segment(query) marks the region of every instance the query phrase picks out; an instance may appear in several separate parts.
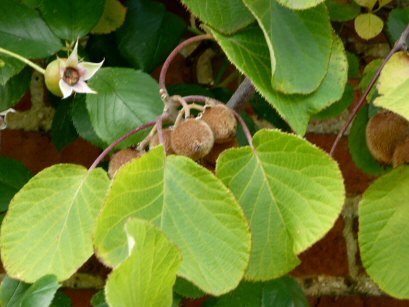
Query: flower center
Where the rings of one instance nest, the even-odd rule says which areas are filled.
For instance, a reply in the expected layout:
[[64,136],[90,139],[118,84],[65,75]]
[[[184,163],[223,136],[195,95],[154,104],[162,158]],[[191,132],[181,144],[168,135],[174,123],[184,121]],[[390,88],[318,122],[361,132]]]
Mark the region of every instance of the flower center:
[[73,85],[77,84],[80,78],[80,74],[79,74],[78,70],[72,67],[67,67],[64,72],[63,77],[63,79],[67,84],[72,86]]

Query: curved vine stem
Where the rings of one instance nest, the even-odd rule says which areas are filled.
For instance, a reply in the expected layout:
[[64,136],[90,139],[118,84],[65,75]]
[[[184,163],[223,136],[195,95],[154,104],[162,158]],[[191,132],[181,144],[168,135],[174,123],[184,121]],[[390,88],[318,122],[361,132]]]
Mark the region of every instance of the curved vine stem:
[[342,137],[361,108],[364,104],[368,95],[374,86],[380,75],[384,67],[391,57],[398,51],[399,51],[406,46],[406,40],[409,34],[409,23],[405,29],[402,33],[399,39],[395,44],[381,65],[372,79],[366,90],[353,110],[342,128],[339,132],[334,142],[330,151],[330,155],[333,157],[336,149]]
[[168,93],[166,89],[165,81],[167,72],[170,65],[178,53],[184,48],[192,43],[204,40],[212,39],[213,37],[209,34],[205,34],[201,35],[195,36],[184,41],[177,46],[175,48],[169,55],[165,61],[160,72],[159,80],[159,84],[161,92],[162,97],[167,97]]
[[44,75],[45,73],[45,69],[36,64],[22,56],[18,54],[8,50],[0,47],[0,53],[2,53],[12,57],[19,60],[24,63],[28,65],[40,73]]
[[[138,132],[153,126],[157,123],[158,119],[155,120],[147,123],[127,133],[111,144],[99,155],[93,163],[88,170],[88,172],[90,172],[97,167],[100,162],[119,144]],[[162,118],[162,116],[159,117]]]

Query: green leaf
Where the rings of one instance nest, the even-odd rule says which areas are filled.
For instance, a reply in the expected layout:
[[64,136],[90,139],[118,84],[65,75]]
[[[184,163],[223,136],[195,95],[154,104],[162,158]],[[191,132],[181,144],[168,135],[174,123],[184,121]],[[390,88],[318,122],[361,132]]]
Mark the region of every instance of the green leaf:
[[353,86],[349,84],[347,84],[343,95],[341,99],[318,113],[313,115],[313,118],[320,119],[327,119],[335,117],[340,115],[351,105],[354,100],[355,91]]
[[[272,85],[275,90],[288,94],[307,94],[312,92],[317,89],[326,74],[330,57],[332,41],[333,37],[328,12],[324,4],[311,9],[300,11],[296,11],[283,7],[275,1],[267,0],[244,0],[244,2],[256,18],[265,36],[270,53],[271,63],[271,69]],[[259,51],[253,49],[253,53]]]
[[402,116],[408,120],[409,120],[409,106],[407,102],[407,98],[409,94],[409,77],[408,79],[392,90],[387,92],[385,95],[378,97],[374,100],[374,105],[382,108],[387,109]]
[[369,9],[369,10],[373,10],[372,9],[376,3],[378,1],[376,0],[354,0],[357,4],[363,7],[365,7]]
[[42,307],[50,305],[58,288],[61,286],[57,281],[56,277],[52,275],[48,275],[39,279],[32,285],[11,278],[6,276],[1,285],[0,290],[0,302],[2,307],[23,307],[27,306],[34,307]]
[[358,16],[360,12],[360,8],[354,1],[348,2],[337,0],[327,0],[326,3],[329,12],[330,18],[332,21],[343,22],[351,20]]
[[97,215],[103,204],[103,200],[109,184],[108,176],[100,168],[89,173],[85,168],[77,165],[62,164],[50,167],[40,172],[27,183],[14,197],[1,228],[0,246],[3,265],[11,276],[27,282],[33,282],[42,276],[48,274],[55,274],[60,281],[68,278],[93,254],[92,239],[92,233]]
[[71,111],[72,121],[78,135],[89,142],[99,147],[104,148],[108,146],[108,144],[102,141],[95,132],[91,122],[89,114],[87,110],[85,99],[85,95],[75,95],[72,102],[72,107]]
[[348,78],[352,78],[354,79],[359,77],[360,75],[360,65],[358,56],[356,54],[346,51],[346,53],[348,61]]
[[188,298],[198,298],[202,297],[206,295],[206,293],[201,290],[195,286],[195,285],[183,278],[177,278],[174,287],[174,292],[183,297]]
[[25,67],[24,63],[16,59],[2,54],[1,56],[0,54],[0,61],[3,61],[5,65],[1,67],[0,68],[0,86],[4,86],[8,80],[12,77],[16,75]]
[[336,162],[325,153],[303,139],[294,135],[283,133],[277,130],[261,130],[255,134],[253,139],[254,149],[246,147],[226,151],[219,156],[216,168],[217,175],[235,195],[249,220],[252,233],[252,248],[249,265],[245,277],[252,280],[266,280],[279,277],[291,271],[299,262],[296,255],[302,252],[324,236],[326,232],[330,230],[341,211],[345,195],[342,176]]
[[409,57],[405,51],[399,51],[392,55],[392,56],[388,61],[383,68],[378,80],[377,85],[377,89],[379,94],[384,95],[388,92],[393,90],[409,78]]
[[72,0],[68,1],[64,0],[43,0],[41,10],[43,17],[51,29],[59,38],[68,40],[72,42],[89,33],[97,23],[102,15],[104,7],[105,0],[89,0],[85,1],[81,0]]
[[32,176],[31,171],[26,168],[21,162],[7,157],[0,156],[0,212],[7,210],[9,204],[12,198],[24,185]]
[[91,300],[91,303],[92,307],[109,307],[107,303],[106,304],[105,294],[103,290],[101,290],[94,294]]
[[[388,32],[392,42],[396,42],[399,38],[409,22],[409,7],[405,7],[407,8],[396,8],[391,11],[390,12],[388,16],[387,25],[387,32]],[[407,40],[407,43],[409,43],[409,40]]]
[[0,85],[0,110],[5,110],[13,106],[19,102],[28,89],[30,84],[32,74],[30,68],[24,68],[20,73],[9,79],[5,85]]
[[368,40],[375,37],[379,34],[380,34],[383,28],[383,20],[379,17],[371,13],[365,13],[367,14],[362,14],[356,17],[354,23],[355,29],[358,35],[362,38],[366,40]]
[[409,261],[409,225],[407,222],[409,219],[409,192],[408,188],[409,182],[409,170],[408,166],[402,166],[397,168],[380,178],[371,185],[364,194],[359,207],[359,239],[360,253],[363,264],[368,274],[379,286],[384,291],[390,295],[402,299],[409,299],[409,267],[406,265]]
[[72,99],[68,99],[59,101],[56,110],[53,120],[51,130],[51,134],[52,140],[56,147],[59,152],[67,145],[71,143],[77,139],[78,135],[72,121],[71,117],[71,113]]
[[256,27],[252,27],[232,36],[223,36],[219,33],[213,32],[215,37],[233,63],[245,74],[250,78],[257,89],[273,106],[278,112],[298,134],[305,134],[310,116],[310,115],[318,112],[341,98],[347,78],[347,61],[341,40],[335,36],[333,40],[333,44],[330,61],[328,68],[328,72],[317,91],[309,95],[286,95],[277,92],[272,89],[270,81],[271,71],[267,62],[268,56],[268,49],[260,29]]
[[[72,307],[73,305],[71,298],[63,293],[61,290],[57,291],[51,303],[50,307]],[[107,307],[109,306],[104,306]]]
[[[383,59],[375,59],[368,63],[365,68],[360,82],[359,84],[359,88],[364,92],[368,87],[371,81],[382,64],[383,63]],[[369,102],[371,102],[373,98],[377,95],[377,91],[375,86],[370,92],[366,100]]]
[[325,1],[326,0],[302,0],[304,1],[296,0],[275,0],[279,3],[284,6],[293,10],[303,10],[316,6]]
[[216,0],[181,0],[182,3],[186,5],[193,14],[206,24],[220,32],[226,34],[231,34],[244,28],[253,22],[254,18],[241,1],[233,0],[226,0],[222,1]]
[[255,283],[249,282],[243,282],[233,291],[225,295],[205,303],[204,307],[228,307],[232,306],[239,307],[260,307],[269,306],[292,307],[308,307],[309,305],[306,297],[298,283],[291,277],[286,276],[279,279],[266,282],[259,282]]
[[96,34],[107,34],[112,32],[117,29],[124,23],[127,11],[127,8],[123,6],[121,2],[117,0],[105,0],[104,10],[102,15],[96,26],[92,29],[91,33]]
[[61,48],[62,46],[60,41],[51,31],[35,10],[28,7],[13,0],[2,0],[0,6],[0,47],[16,52],[25,57],[32,58],[42,58],[53,54]]
[[366,173],[373,176],[379,176],[385,173],[386,169],[373,157],[368,148],[366,140],[366,127],[369,120],[368,112],[369,107],[366,104],[358,113],[353,122],[348,136],[348,143],[349,151],[351,155],[352,159],[357,166]]
[[103,68],[88,82],[90,87],[99,93],[96,95],[87,95],[86,102],[92,125],[97,135],[105,142],[109,144],[113,142],[126,133],[145,123],[153,120],[162,113],[163,103],[159,94],[159,87],[155,80],[147,74],[127,68]]
[[179,42],[186,29],[184,21],[179,17],[166,11],[163,4],[147,0],[135,0],[128,3],[128,12],[124,24],[116,33],[118,43],[118,47],[121,54],[134,68],[149,72],[153,70],[164,61],[172,50]]
[[128,239],[129,249],[130,256],[123,262],[117,266],[109,276],[105,288],[107,302],[112,306],[170,306],[172,303],[172,288],[176,278],[176,274],[182,261],[181,253],[173,242],[170,241],[159,228],[147,221],[138,219],[130,219],[126,224],[126,231]]
[[207,293],[218,295],[225,293],[236,287],[243,276],[248,260],[250,245],[248,226],[240,207],[229,190],[210,172],[186,157],[173,155],[165,157],[162,146],[159,146],[140,158],[124,166],[116,175],[104,207],[98,219],[95,234],[95,244],[98,256],[109,266],[116,266],[127,257],[127,242],[123,227],[128,217],[138,217],[152,221],[182,250],[183,262],[178,275],[192,282]]

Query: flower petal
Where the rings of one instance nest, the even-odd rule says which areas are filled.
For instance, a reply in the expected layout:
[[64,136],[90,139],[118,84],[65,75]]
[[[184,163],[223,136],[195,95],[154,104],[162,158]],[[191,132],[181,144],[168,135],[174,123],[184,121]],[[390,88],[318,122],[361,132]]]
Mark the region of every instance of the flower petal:
[[73,90],[78,93],[86,93],[97,94],[97,92],[91,89],[84,81],[80,80],[78,83],[72,86]]
[[4,111],[0,112],[0,116],[5,116],[9,113],[11,112],[15,113],[17,111],[12,108],[10,108]]
[[63,95],[63,99],[64,99],[70,96],[72,93],[74,89],[73,90],[73,86],[68,85],[62,78],[59,82],[59,86]]
[[0,130],[3,130],[7,128],[7,114],[11,112],[17,112],[14,109],[10,108],[2,112],[0,112]]
[[79,63],[78,66],[78,70],[79,70],[81,75],[81,79],[85,81],[89,80],[101,67],[103,64],[104,60],[99,63],[83,62]]
[[76,68],[78,64],[78,56],[77,52],[78,48],[78,39],[77,42],[75,44],[74,48],[72,52],[68,58],[66,64],[67,67],[72,67]]

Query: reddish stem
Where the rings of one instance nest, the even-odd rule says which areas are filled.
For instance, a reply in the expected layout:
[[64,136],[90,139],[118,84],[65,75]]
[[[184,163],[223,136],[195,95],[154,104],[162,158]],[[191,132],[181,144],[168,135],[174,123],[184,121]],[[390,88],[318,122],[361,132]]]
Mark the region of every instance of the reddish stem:
[[409,33],[409,23],[402,33],[399,39],[386,57],[374,76],[371,81],[363,95],[361,97],[359,101],[352,111],[350,115],[342,128],[338,134],[334,142],[330,151],[330,155],[333,157],[336,149],[342,137],[361,108],[365,102],[368,95],[374,86],[380,75],[384,67],[391,57],[398,51],[402,49],[406,44],[406,40]]
[[157,120],[154,120],[143,125],[127,133],[114,142],[105,149],[96,159],[93,163],[88,170],[90,172],[97,167],[100,162],[119,144],[140,131],[153,126],[156,124]]
[[184,48],[192,43],[204,40],[212,39],[213,37],[209,34],[203,34],[205,35],[200,35],[192,37],[184,41],[177,46],[175,48],[169,55],[165,61],[162,67],[159,78],[159,82],[160,88],[162,92],[165,96],[168,96],[168,93],[166,89],[165,81],[167,72],[170,65],[178,53]]

